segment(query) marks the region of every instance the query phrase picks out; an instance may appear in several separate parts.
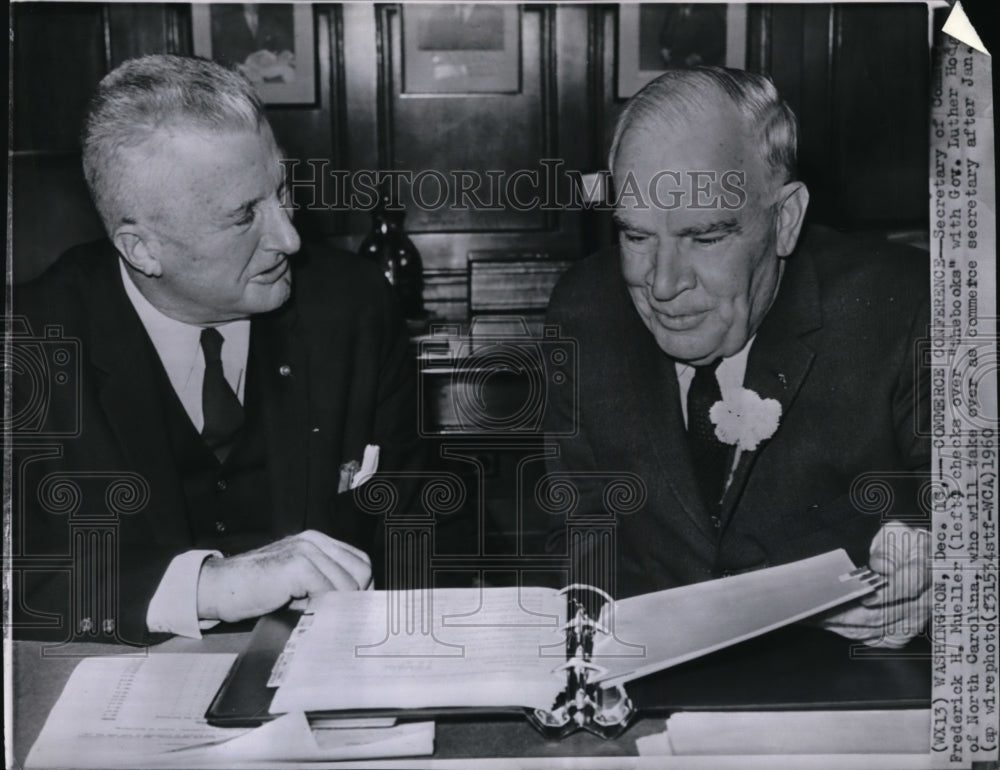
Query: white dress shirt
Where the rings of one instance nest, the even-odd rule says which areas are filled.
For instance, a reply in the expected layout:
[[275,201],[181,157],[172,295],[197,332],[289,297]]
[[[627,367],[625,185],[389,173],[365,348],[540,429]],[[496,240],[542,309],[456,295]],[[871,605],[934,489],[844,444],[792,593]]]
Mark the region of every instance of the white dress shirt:
[[[721,361],[715,373],[722,393],[743,387],[743,383],[750,350],[754,341],[755,336],[749,340],[739,352]],[[687,427],[687,397],[695,372],[695,367],[681,362],[675,362],[675,369],[679,385],[681,406],[685,427]]]
[[[743,383],[750,350],[756,336],[750,338],[741,350],[732,356],[723,359],[716,370],[715,374],[722,393],[743,387]],[[688,421],[687,408],[687,397],[695,372],[695,367],[676,361],[675,366],[679,386],[681,406],[685,427]],[[735,451],[729,473],[730,477],[740,459],[740,451]],[[726,488],[730,482],[727,478]]]
[[[202,384],[205,367],[200,341],[202,327],[178,321],[163,314],[144,297],[132,281],[124,262],[120,260],[120,271],[126,294],[137,313],[163,365],[170,383],[196,430],[200,433],[204,424],[202,405]],[[219,621],[202,621],[197,616],[197,586],[202,563],[210,556],[221,556],[221,552],[210,550],[191,550],[175,557],[167,568],[147,609],[146,624],[150,632],[164,632],[199,638],[202,630],[216,625]],[[244,400],[245,377],[249,346],[250,320],[239,320],[216,327],[224,339],[221,355],[224,376],[242,404]]]

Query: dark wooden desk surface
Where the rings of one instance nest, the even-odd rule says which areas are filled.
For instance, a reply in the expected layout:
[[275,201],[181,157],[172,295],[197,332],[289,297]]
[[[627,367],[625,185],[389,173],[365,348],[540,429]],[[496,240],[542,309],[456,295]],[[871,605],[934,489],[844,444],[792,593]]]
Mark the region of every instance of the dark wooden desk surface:
[[[659,704],[681,709],[765,709],[802,708],[806,702],[822,708],[928,707],[931,675],[926,644],[911,645],[904,656],[857,653],[844,639],[813,629],[793,626],[627,685],[630,694],[639,705]],[[664,711],[641,716],[619,739],[606,741],[581,731],[560,741],[548,741],[519,716],[442,720],[437,721],[435,759],[539,757],[611,758],[636,756],[636,738],[664,731]],[[74,644],[60,647],[47,643],[20,641],[13,643],[13,728],[15,767],[21,766],[78,660],[85,656],[132,652],[136,649],[95,644]],[[203,640],[175,638],[149,649],[153,652],[239,652],[248,640],[249,633],[207,634]]]

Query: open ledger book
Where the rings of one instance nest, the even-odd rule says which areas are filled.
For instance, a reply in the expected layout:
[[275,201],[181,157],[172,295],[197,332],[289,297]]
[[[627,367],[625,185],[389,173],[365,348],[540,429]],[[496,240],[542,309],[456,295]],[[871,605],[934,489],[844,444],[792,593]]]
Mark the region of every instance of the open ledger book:
[[270,706],[271,713],[380,709],[524,707],[540,727],[564,732],[581,726],[606,735],[625,726],[632,710],[621,684],[783,626],[873,591],[882,578],[863,568],[856,568],[844,551],[840,550],[781,566],[615,601],[608,598],[597,618],[589,617],[583,607],[594,605],[573,596],[596,591],[583,586],[561,590],[527,587],[384,592],[331,592],[311,602],[275,664],[269,685],[277,688]]

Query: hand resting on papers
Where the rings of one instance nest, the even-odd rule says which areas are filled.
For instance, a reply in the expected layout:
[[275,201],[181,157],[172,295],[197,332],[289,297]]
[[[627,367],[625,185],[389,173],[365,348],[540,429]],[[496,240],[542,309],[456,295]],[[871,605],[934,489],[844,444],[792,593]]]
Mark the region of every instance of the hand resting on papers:
[[361,550],[312,529],[251,551],[229,557],[210,557],[203,563],[198,582],[198,614],[200,619],[233,622],[266,614],[283,606],[291,600],[315,596],[333,590],[349,591],[368,589],[373,581],[370,558]]
[[875,536],[870,547],[869,568],[887,578],[886,584],[874,593],[834,611],[819,615],[814,621],[821,627],[871,646],[891,648],[900,648],[923,631],[929,618],[931,585],[930,562],[930,539],[927,531],[913,528],[898,522],[890,522],[883,526]]

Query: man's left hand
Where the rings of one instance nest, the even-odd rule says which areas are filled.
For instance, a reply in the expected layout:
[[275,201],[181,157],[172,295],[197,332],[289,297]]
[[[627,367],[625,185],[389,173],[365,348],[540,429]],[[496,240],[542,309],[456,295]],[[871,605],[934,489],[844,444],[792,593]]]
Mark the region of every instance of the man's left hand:
[[820,626],[848,638],[860,641],[870,646],[900,648],[923,631],[929,618],[931,585],[929,532],[897,522],[890,522],[883,526],[872,541],[870,549],[869,568],[886,578],[886,584],[875,592],[834,612],[819,616],[818,621]]

